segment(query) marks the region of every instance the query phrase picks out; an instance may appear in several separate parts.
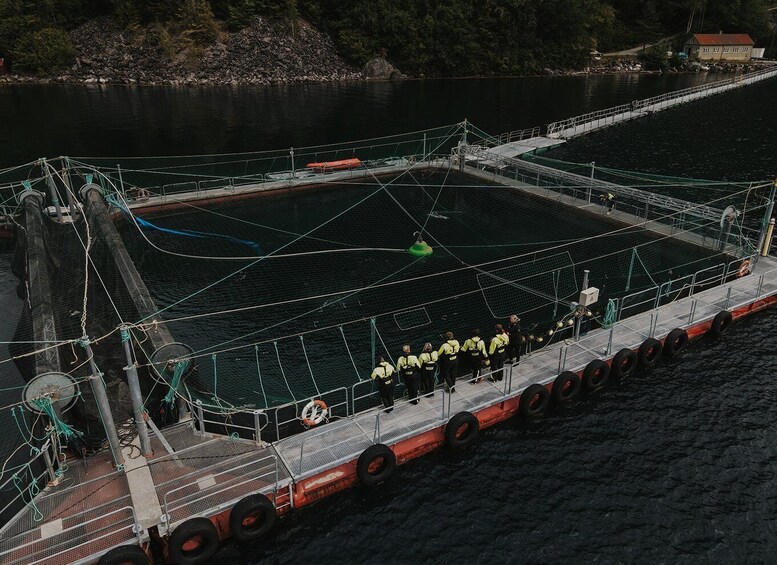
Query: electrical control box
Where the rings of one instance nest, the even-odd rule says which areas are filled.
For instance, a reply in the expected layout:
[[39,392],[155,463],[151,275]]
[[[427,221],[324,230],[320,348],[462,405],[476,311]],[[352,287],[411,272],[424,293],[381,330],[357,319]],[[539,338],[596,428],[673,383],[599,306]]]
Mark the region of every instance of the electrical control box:
[[598,301],[599,295],[599,289],[595,287],[590,287],[580,292],[579,300],[579,304],[582,306],[588,307],[594,304]]

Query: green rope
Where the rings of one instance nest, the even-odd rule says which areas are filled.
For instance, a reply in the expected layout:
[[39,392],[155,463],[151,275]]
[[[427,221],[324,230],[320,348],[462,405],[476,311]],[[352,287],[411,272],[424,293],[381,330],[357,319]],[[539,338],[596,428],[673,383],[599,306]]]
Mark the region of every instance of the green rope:
[[617,306],[615,300],[609,298],[605,311],[602,324],[605,328],[609,328],[614,325],[616,321],[617,311]]
[[190,364],[190,360],[178,360],[174,368],[173,375],[170,385],[170,389],[164,398],[164,402],[170,405],[174,404],[177,393],[181,384],[182,376]]
[[122,343],[128,342],[130,339],[130,334],[128,329],[126,328],[121,328],[120,332],[121,334],[121,339]]
[[[30,486],[25,489],[21,489],[22,480],[23,479],[16,474],[12,475],[13,483],[15,487],[24,500],[25,491],[27,491],[30,497],[30,501],[25,501],[26,505],[33,511],[33,519],[35,522],[39,522],[43,520],[44,516],[35,503],[34,497],[39,493],[39,488],[35,480],[31,482]],[[29,464],[27,464],[27,471],[29,471]]]
[[50,399],[46,396],[41,398],[32,400],[33,404],[39,407],[50,419],[58,436],[64,437],[67,440],[78,438],[83,435],[83,433],[73,428],[58,418],[52,404]]

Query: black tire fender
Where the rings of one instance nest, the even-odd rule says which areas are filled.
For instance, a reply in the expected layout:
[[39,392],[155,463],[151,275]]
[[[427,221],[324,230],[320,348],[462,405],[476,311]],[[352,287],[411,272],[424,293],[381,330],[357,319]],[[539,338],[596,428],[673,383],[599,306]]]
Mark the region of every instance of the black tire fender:
[[229,518],[229,522],[232,535],[239,542],[252,542],[267,534],[273,527],[277,518],[275,506],[269,498],[263,494],[257,493],[243,498],[233,507]]
[[139,547],[135,545],[122,545],[111,549],[107,552],[98,560],[97,565],[149,565],[150,562],[145,552]]
[[649,369],[654,367],[661,358],[663,350],[663,345],[659,340],[652,338],[647,338],[641,345],[639,349],[639,362],[641,367]]
[[718,313],[713,319],[711,327],[709,331],[710,335],[716,338],[722,336],[730,327],[733,322],[733,315],[728,311],[725,310]]
[[664,342],[663,351],[664,356],[668,358],[675,358],[681,351],[685,349],[689,342],[689,337],[686,331],[680,328],[675,328],[668,334]]
[[582,380],[587,390],[594,390],[603,387],[609,379],[609,365],[601,359],[594,359],[586,366],[582,374],[583,378]]
[[582,388],[582,384],[580,379],[576,373],[569,371],[564,371],[555,380],[553,384],[551,396],[556,404],[561,405],[566,404],[574,400],[577,396]]
[[526,388],[520,396],[519,405],[519,412],[525,419],[530,419],[542,416],[545,412],[549,403],[550,395],[548,391],[543,385],[535,383]]
[[611,365],[611,373],[617,378],[622,379],[630,377],[636,370],[638,362],[638,356],[633,350],[626,348],[619,350],[613,358]]
[[[219,535],[215,526],[208,518],[198,517],[186,521],[176,527],[171,534],[168,547],[171,561],[174,565],[197,565],[209,562],[218,549],[219,543]],[[185,543],[198,539],[199,543],[194,549],[188,550],[184,549]]]
[[357,473],[361,483],[367,486],[374,486],[388,479],[394,473],[396,466],[396,457],[393,451],[387,446],[383,444],[374,444],[365,449],[359,457],[357,464]]
[[456,414],[450,418],[445,428],[445,440],[447,445],[453,448],[464,448],[476,441],[479,435],[479,421],[471,412],[464,411]]

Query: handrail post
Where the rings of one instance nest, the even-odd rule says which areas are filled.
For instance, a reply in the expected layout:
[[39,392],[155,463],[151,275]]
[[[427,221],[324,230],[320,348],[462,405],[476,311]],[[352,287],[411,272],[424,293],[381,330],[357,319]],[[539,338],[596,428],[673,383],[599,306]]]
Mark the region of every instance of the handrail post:
[[253,413],[254,417],[254,421],[255,441],[258,445],[262,443],[261,436],[261,428],[260,415],[262,414],[262,410],[254,410]]

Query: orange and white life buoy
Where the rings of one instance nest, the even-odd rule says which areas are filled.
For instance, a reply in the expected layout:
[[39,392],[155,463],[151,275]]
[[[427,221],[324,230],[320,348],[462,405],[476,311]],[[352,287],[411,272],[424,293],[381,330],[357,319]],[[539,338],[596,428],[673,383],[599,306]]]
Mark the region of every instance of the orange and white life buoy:
[[329,411],[326,403],[321,399],[310,401],[303,409],[300,418],[303,424],[308,427],[312,427],[322,422],[326,418],[328,417]]
[[737,277],[740,278],[749,274],[750,272],[750,261],[749,259],[745,259],[740,265],[738,270],[737,273]]

